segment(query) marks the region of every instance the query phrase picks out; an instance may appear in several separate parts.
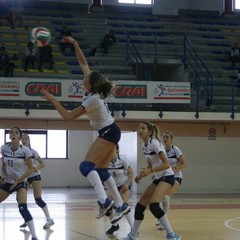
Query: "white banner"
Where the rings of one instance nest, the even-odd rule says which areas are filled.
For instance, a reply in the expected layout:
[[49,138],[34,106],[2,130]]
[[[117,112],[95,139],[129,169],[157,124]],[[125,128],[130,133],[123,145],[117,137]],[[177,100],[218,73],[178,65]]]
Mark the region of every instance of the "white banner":
[[[152,82],[148,81],[115,81],[114,96],[107,100],[110,103],[178,103],[182,104],[190,103],[191,94],[190,93],[190,83],[186,82],[168,82],[156,81]],[[10,100],[23,101],[27,100],[32,101],[44,101],[41,97],[40,90],[43,88],[52,93],[60,101],[72,102],[73,101],[81,101],[84,95],[83,85],[81,80],[75,80],[39,79],[9,78],[0,78],[0,100]]]

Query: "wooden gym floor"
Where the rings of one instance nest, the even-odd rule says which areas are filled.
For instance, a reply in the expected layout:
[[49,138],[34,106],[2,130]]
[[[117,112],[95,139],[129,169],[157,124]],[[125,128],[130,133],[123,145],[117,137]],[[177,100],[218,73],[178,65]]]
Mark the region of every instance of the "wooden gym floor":
[[[48,230],[42,230],[45,220],[44,215],[42,211],[34,202],[31,188],[28,194],[28,205],[34,219],[36,230],[39,240],[101,240],[116,239],[115,237],[124,237],[130,230],[125,218],[119,221],[120,229],[116,233],[114,237],[107,236],[105,232],[110,226],[108,219],[104,218],[98,220],[95,218],[96,204],[96,195],[93,189],[80,189],[76,188],[72,189],[64,188],[47,188],[43,190],[43,199],[47,202],[50,213],[56,224]],[[180,234],[183,240],[240,240],[240,194],[176,194],[172,200],[171,208],[168,215],[169,220],[172,225],[174,230]],[[28,229],[20,231],[19,227],[23,222],[18,210],[15,198],[15,193],[6,200],[0,204],[0,240],[32,240]],[[145,218],[141,226],[140,231],[139,240],[165,240],[165,232],[159,230],[155,225],[155,220],[147,208],[145,214]],[[133,194],[130,200],[130,204],[133,213],[138,196]]]

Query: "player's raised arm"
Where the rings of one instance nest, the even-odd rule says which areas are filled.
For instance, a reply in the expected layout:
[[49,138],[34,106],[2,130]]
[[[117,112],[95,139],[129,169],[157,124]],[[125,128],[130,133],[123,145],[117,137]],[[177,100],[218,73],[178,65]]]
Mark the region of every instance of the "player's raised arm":
[[67,43],[67,42],[73,45],[75,50],[76,56],[78,60],[80,66],[83,72],[84,76],[84,77],[88,76],[91,71],[88,64],[87,60],[80,47],[77,41],[73,38],[68,36],[69,37],[64,37],[61,41],[65,42],[63,43]]

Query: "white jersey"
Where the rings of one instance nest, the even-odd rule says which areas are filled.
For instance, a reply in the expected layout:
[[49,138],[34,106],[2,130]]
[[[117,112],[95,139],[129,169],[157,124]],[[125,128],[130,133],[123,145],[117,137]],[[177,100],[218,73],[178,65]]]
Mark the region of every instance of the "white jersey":
[[[176,146],[172,145],[169,151],[166,151],[167,155],[168,158],[171,166],[174,167],[178,165],[178,158],[182,156],[183,154],[181,150]],[[178,171],[174,171],[175,178],[176,177],[182,178],[183,177],[182,172],[181,170],[176,170]]]
[[19,145],[18,149],[14,151],[11,148],[11,144],[7,144],[3,146],[2,145],[1,152],[4,163],[6,167],[6,171],[7,175],[6,180],[7,183],[14,183],[16,179],[17,179],[23,175],[27,170],[26,159],[33,156],[30,150],[30,149],[25,146],[21,145]]
[[[153,138],[150,138],[147,145],[146,146],[144,142],[142,145],[142,151],[147,160],[151,163],[153,168],[155,168],[160,166],[163,164],[161,158],[160,160],[159,154],[160,152],[164,152],[166,155],[166,151],[162,143],[160,143],[157,139]],[[158,179],[164,176],[166,176],[173,175],[174,173],[171,167],[161,172],[154,172],[154,179]]]
[[[39,164],[37,160],[37,159],[41,157],[40,156],[39,154],[35,149],[31,148],[30,149],[30,150],[33,156],[32,161],[34,167],[35,165]],[[30,178],[36,176],[40,174],[41,174],[39,170],[37,171],[35,173],[35,171],[27,178]]]
[[129,162],[121,156],[119,159],[118,156],[115,162],[113,162],[111,161],[108,169],[110,174],[113,178],[115,182],[117,187],[123,186],[127,181],[128,179],[127,171],[130,166]]
[[105,100],[101,99],[99,95],[94,93],[91,93],[86,96],[83,99],[82,105],[87,112],[86,115],[88,116],[91,125],[94,129],[99,130],[103,129],[105,127],[109,126],[114,122],[114,118],[112,117],[107,104]]

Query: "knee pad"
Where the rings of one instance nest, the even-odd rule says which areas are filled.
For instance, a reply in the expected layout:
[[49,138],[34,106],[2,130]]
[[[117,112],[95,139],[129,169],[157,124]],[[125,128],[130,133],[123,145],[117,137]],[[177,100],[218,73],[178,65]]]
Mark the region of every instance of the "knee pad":
[[108,169],[104,168],[97,168],[96,171],[97,171],[102,182],[105,182],[110,176],[109,171],[108,173]]
[[37,205],[41,208],[44,208],[46,205],[47,204],[43,201],[41,197],[39,198],[35,198],[35,201]]
[[162,208],[165,213],[167,212],[170,206],[170,196],[166,195],[165,196],[162,201],[161,204],[162,204]]
[[95,164],[91,162],[87,161],[84,161],[80,163],[79,169],[83,176],[87,177],[88,174],[93,170],[95,170]]
[[134,216],[135,220],[143,220],[144,218],[144,212],[146,208],[146,207],[138,203],[137,202],[135,209],[135,211]]
[[159,203],[155,202],[151,203],[150,202],[149,208],[151,212],[155,217],[155,218],[159,219],[163,216],[164,216],[165,213],[164,212],[159,206]]
[[32,220],[33,219],[27,207],[27,204],[25,203],[21,204],[18,205],[18,206],[20,214],[21,214],[25,221],[26,222],[28,222]]

